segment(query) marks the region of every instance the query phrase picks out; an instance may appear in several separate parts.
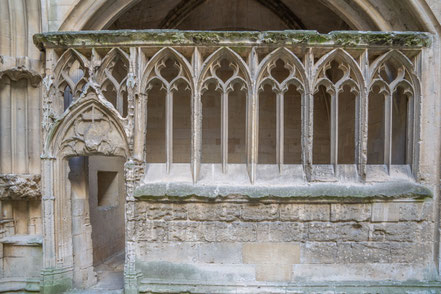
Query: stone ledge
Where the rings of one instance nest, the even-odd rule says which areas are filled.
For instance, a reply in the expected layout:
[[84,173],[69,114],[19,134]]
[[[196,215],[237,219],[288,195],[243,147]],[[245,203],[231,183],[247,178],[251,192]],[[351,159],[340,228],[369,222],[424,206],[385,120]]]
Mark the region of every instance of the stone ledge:
[[348,283],[305,285],[258,285],[210,285],[182,284],[163,283],[156,281],[150,281],[144,278],[139,286],[140,293],[232,293],[280,293],[313,294],[349,294],[372,293],[395,294],[409,293],[428,294],[436,294],[441,293],[441,283],[437,282],[407,283],[374,283],[370,284],[359,282]]
[[34,44],[41,49],[48,48],[94,47],[129,46],[159,46],[188,45],[192,46],[201,45],[224,46],[279,46],[283,45],[302,46],[347,47],[383,47],[416,48],[429,47],[432,42],[432,35],[424,32],[371,32],[349,31],[334,31],[327,34],[321,34],[316,31],[289,30],[283,31],[267,31],[263,32],[253,31],[191,31],[169,30],[118,30],[114,31],[89,31],[67,32],[52,32],[34,35]]
[[3,294],[4,293],[29,293],[33,292],[38,293],[40,292],[40,279],[38,278],[1,278],[0,281],[0,288]]
[[313,199],[334,200],[346,199],[361,200],[384,199],[390,200],[403,198],[417,199],[432,198],[433,194],[431,190],[424,186],[413,182],[403,181],[396,182],[365,184],[352,184],[315,183],[304,185],[280,186],[263,186],[251,185],[245,186],[223,185],[202,185],[187,183],[166,182],[150,183],[143,184],[136,189],[134,193],[135,198],[141,200],[155,200],[174,199],[183,200],[187,198],[214,199],[218,197],[226,197],[230,195],[240,195],[252,199]]
[[5,237],[1,239],[0,238],[0,243],[5,244],[20,246],[42,246],[43,240],[42,236],[40,235],[14,235],[12,236]]

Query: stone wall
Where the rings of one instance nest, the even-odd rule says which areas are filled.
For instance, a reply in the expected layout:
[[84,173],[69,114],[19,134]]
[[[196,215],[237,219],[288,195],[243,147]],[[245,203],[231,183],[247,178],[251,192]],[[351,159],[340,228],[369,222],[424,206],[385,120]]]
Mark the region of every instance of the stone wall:
[[259,202],[244,201],[235,203],[227,201],[210,202],[170,202],[140,201],[136,203],[136,221],[134,225],[137,248],[137,269],[144,273],[145,282],[158,281],[170,283],[197,283],[201,284],[220,283],[224,285],[247,284],[265,284],[275,282],[300,282],[385,281],[430,280],[434,270],[432,260],[434,222],[432,215],[432,201],[367,202],[363,203]]

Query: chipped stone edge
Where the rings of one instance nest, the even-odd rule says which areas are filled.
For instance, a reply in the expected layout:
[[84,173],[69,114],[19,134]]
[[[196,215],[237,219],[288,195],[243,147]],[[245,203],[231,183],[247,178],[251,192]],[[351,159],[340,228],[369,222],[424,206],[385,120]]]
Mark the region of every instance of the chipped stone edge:
[[37,34],[33,36],[34,43],[39,49],[50,48],[101,47],[118,46],[158,46],[188,45],[192,46],[199,45],[230,46],[277,46],[284,45],[337,47],[379,47],[390,48],[394,47],[407,48],[422,48],[431,46],[433,38],[432,34],[424,32],[384,32],[362,31],[333,31],[327,34],[321,34],[314,30],[301,30],[267,31],[260,32],[256,31],[191,31],[169,30],[118,30],[112,31],[105,30],[99,31],[52,32]]
[[330,183],[316,183],[307,185],[289,186],[257,186],[252,185],[246,186],[210,185],[195,185],[187,183],[177,183],[173,182],[165,183],[150,183],[141,185],[134,191],[134,197],[139,200],[147,200],[176,199],[183,200],[187,198],[212,199],[220,197],[226,197],[230,195],[240,195],[252,199],[321,199],[325,200],[342,199],[372,200],[373,199],[396,199],[405,198],[416,199],[433,198],[433,192],[428,188],[422,185],[411,182],[400,181],[400,182],[353,185],[349,185]]

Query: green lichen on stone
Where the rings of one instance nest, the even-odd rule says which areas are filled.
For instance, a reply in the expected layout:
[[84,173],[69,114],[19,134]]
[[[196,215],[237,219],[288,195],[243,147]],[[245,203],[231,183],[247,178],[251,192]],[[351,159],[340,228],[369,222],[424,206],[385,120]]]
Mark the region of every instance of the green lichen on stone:
[[216,44],[220,42],[220,37],[217,33],[211,32],[203,32],[199,33],[195,33],[191,34],[191,40],[196,44]]
[[264,44],[285,44],[289,39],[286,32],[267,32],[263,34],[263,37],[261,41]]
[[430,47],[432,39],[432,35],[428,33],[416,32],[369,32],[347,31],[335,31],[328,34],[321,34],[316,31],[268,31],[264,32],[250,31],[190,31],[168,30],[121,30],[119,31],[90,31],[68,32],[52,32],[34,35],[34,42],[40,49],[49,48],[94,47],[129,46],[160,46],[187,45],[240,46],[279,46],[286,45],[309,46],[354,47],[386,47],[417,48]]
[[398,47],[429,47],[431,44],[431,36],[425,33],[411,32],[369,32],[347,31],[334,31],[329,34],[333,39],[335,45],[346,47],[363,46]]

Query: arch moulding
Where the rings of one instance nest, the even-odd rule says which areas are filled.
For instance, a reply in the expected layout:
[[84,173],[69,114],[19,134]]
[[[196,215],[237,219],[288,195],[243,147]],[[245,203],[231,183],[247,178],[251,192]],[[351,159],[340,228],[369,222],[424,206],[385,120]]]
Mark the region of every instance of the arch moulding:
[[[121,0],[117,1],[111,0],[80,0],[70,11],[60,27],[59,31],[98,30],[104,29],[123,13],[141,1],[139,0]],[[383,31],[398,30],[401,28],[392,28],[389,24],[397,22],[386,17],[377,9],[372,0],[355,0],[356,9],[342,1],[328,0],[323,4],[327,6],[348,23],[353,29],[360,30],[379,30]],[[414,10],[412,14],[415,15],[415,23],[423,26],[422,30],[433,32],[439,31],[440,27],[433,15],[425,0],[404,0],[397,2],[401,6],[396,8],[399,10],[403,7],[407,7]],[[400,30],[407,30],[404,27]]]

